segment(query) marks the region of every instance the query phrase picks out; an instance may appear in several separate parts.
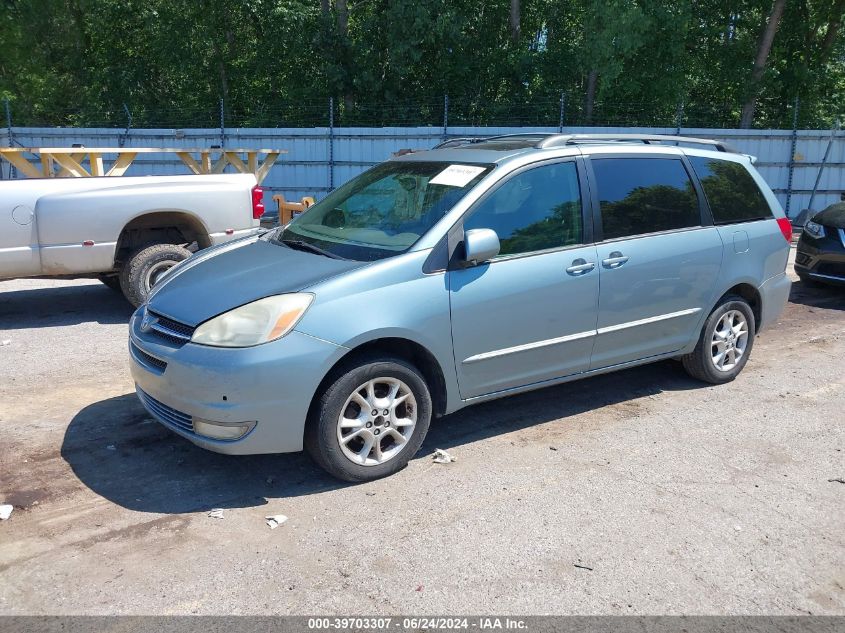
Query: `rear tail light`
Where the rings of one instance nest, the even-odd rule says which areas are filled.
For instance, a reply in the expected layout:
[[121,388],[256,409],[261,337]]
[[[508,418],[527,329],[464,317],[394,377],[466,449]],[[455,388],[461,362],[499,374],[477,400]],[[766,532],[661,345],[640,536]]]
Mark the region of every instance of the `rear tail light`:
[[252,188],[252,203],[253,219],[260,219],[265,212],[265,206],[263,203],[263,188],[257,185]]
[[790,220],[787,218],[783,217],[781,218],[777,218],[777,223],[784,237],[787,241],[791,243],[792,239],[792,226]]

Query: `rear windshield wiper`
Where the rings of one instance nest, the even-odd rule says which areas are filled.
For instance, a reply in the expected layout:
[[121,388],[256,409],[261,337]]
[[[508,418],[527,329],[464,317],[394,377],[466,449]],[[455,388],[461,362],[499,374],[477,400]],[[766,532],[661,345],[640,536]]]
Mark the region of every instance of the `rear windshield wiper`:
[[321,255],[335,259],[345,259],[345,258],[320,248],[308,242],[301,240],[296,240],[284,239],[280,242],[291,248]]

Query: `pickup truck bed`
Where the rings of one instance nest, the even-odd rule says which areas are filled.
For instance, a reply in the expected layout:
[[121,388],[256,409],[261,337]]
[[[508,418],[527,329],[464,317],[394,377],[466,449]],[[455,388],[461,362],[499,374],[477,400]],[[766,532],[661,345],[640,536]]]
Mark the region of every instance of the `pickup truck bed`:
[[227,241],[257,231],[263,209],[262,192],[251,174],[214,175],[29,179],[0,182],[0,279],[34,276],[99,276],[109,287],[120,288],[133,304],[141,303],[158,275],[196,250]]

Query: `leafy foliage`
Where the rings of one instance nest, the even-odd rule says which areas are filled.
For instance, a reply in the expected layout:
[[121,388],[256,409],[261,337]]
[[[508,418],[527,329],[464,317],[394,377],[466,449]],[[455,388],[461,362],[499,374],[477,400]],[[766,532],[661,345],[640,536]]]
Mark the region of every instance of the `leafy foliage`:
[[[773,0],[521,0],[517,38],[510,26],[511,1],[501,0],[177,0],[0,0],[0,96],[10,99],[16,124],[122,125],[126,103],[136,125],[216,126],[220,99],[224,99],[227,125],[295,126],[326,125],[328,97],[334,97],[338,125],[441,124],[445,95],[449,94],[451,124],[558,124],[560,95],[564,95],[566,124],[617,124],[707,126],[736,126],[749,91],[753,61]],[[787,3],[758,92],[755,126],[791,126],[793,99],[799,96],[801,126],[828,126],[842,114],[845,101],[845,0],[795,0]]]

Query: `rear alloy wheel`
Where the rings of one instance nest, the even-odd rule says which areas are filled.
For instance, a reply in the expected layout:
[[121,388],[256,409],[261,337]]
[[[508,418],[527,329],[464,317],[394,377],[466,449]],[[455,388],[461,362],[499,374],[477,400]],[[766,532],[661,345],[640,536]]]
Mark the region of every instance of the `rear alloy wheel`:
[[741,362],[748,344],[750,334],[745,316],[738,310],[731,310],[721,316],[716,325],[711,340],[711,360],[718,371],[729,372]]
[[753,312],[749,304],[741,297],[729,295],[712,311],[705,323],[695,349],[692,353],[682,358],[682,362],[687,372],[697,379],[714,384],[721,384],[731,381],[741,372],[747,361],[753,345],[756,325]]
[[385,357],[362,360],[345,368],[323,393],[314,408],[306,430],[305,444],[308,451],[317,463],[331,474],[343,480],[358,482],[380,478],[394,473],[403,468],[418,450],[428,430],[432,407],[428,388],[419,371],[402,359]]
[[124,295],[133,306],[137,307],[146,301],[152,288],[166,271],[192,255],[191,251],[181,246],[173,244],[154,244],[137,250],[132,253],[124,264],[120,272],[120,284]]

